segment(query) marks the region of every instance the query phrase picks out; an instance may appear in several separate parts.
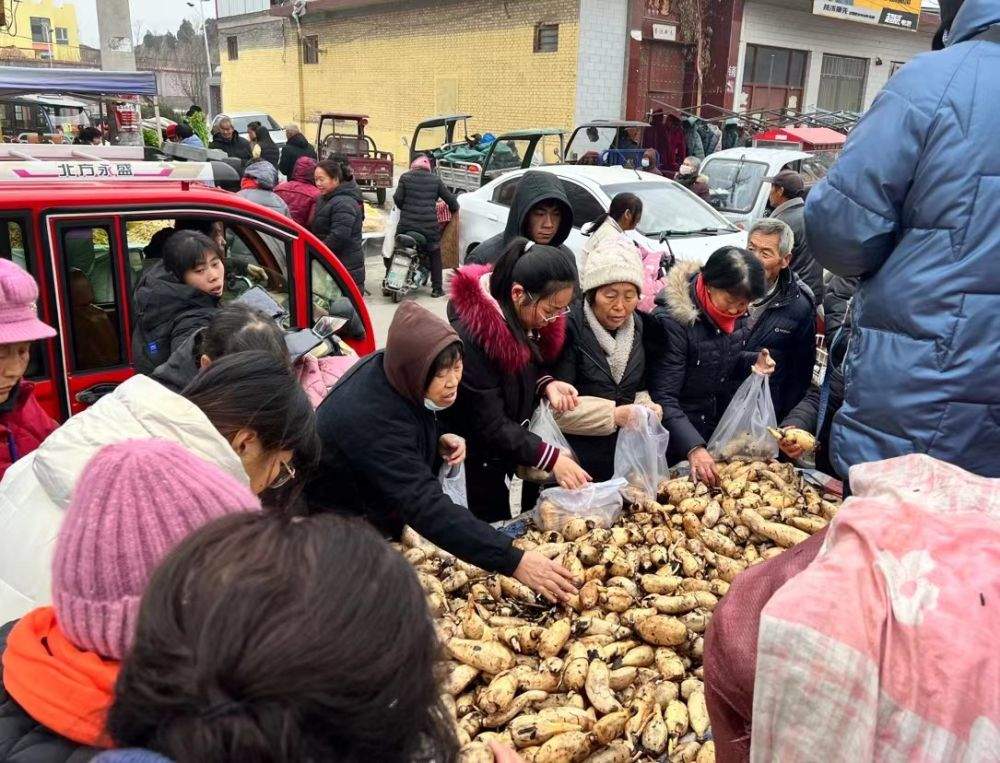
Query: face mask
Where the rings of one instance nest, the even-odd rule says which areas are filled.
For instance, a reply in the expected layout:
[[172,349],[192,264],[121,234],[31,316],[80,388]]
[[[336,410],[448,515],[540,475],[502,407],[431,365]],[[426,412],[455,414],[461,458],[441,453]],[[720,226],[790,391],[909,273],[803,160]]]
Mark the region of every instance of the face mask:
[[440,412],[445,410],[450,406],[440,406],[435,403],[431,400],[427,398],[424,398],[424,405],[427,410],[434,412]]
[[641,166],[644,168],[648,168],[650,165],[650,160],[644,157],[641,161]]

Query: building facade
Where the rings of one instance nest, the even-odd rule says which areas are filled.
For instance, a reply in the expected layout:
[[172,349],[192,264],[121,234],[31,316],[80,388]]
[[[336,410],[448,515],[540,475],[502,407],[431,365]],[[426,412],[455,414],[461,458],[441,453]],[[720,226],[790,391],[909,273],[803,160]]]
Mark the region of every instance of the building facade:
[[87,57],[81,54],[80,38],[75,5],[67,0],[22,0],[7,7],[5,26],[0,27],[0,51],[4,60],[12,64],[30,64],[36,62],[67,64],[84,64]]

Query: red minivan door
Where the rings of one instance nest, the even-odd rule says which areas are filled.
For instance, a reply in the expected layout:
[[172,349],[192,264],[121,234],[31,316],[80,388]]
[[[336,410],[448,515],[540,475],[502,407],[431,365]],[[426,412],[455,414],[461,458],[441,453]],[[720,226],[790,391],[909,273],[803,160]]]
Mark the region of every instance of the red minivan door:
[[58,348],[64,373],[65,405],[71,416],[90,405],[135,373],[128,362],[131,333],[127,309],[129,288],[125,269],[124,248],[118,219],[112,214],[56,213],[43,216],[43,221],[54,284],[59,324]]

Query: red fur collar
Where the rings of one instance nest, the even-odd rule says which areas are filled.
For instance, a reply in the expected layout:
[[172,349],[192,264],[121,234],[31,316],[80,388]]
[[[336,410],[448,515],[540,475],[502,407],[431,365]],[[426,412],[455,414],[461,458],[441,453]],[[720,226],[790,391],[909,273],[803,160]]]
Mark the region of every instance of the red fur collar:
[[[532,357],[529,348],[517,342],[509,328],[496,302],[481,284],[481,277],[492,270],[492,266],[468,265],[456,271],[450,280],[450,300],[456,314],[473,340],[481,346],[488,357],[499,366],[504,373],[515,374],[523,370]],[[557,358],[563,347],[566,329],[566,317],[561,317],[539,331],[539,349],[544,362],[551,363]]]

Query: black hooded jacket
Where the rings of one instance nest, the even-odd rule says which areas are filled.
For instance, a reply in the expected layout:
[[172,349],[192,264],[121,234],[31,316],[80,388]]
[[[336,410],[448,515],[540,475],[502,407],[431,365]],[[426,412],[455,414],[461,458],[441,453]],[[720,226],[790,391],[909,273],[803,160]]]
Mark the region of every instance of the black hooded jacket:
[[543,201],[558,203],[562,209],[561,224],[549,245],[559,247],[568,253],[573,254],[564,244],[573,227],[573,211],[560,179],[552,173],[539,171],[529,171],[523,175],[518,185],[509,213],[505,230],[481,243],[466,257],[465,264],[493,265],[497,262],[509,243],[518,236],[528,237],[528,216],[531,208]]
[[239,159],[244,167],[252,160],[252,147],[249,141],[234,131],[231,139],[226,139],[221,132],[213,133],[211,142],[209,148],[222,150],[231,158]]
[[362,234],[363,230],[364,212],[362,196],[356,180],[343,181],[330,195],[319,196],[311,229],[331,250],[349,271],[362,293],[364,289],[364,258]]
[[159,263],[146,274],[137,286],[134,295],[137,317],[133,333],[133,364],[140,373],[150,374],[158,365],[165,362],[191,334],[206,326],[219,308],[219,298],[205,293],[179,281],[163,269]]
[[512,575],[523,553],[512,547],[512,539],[495,530],[445,495],[437,478],[439,427],[438,417],[424,406],[425,383],[434,359],[446,347],[460,340],[457,333],[446,323],[413,302],[404,302],[398,309],[389,330],[386,348],[358,362],[341,378],[317,410],[318,429],[323,445],[320,470],[305,488],[312,508],[362,516],[390,537],[397,538],[407,524],[426,539],[463,560],[487,570]]
[[419,232],[426,238],[429,246],[433,247],[440,242],[440,226],[437,219],[436,206],[439,198],[445,201],[452,213],[458,212],[459,206],[456,197],[444,184],[437,174],[423,169],[409,170],[400,177],[393,199],[396,206],[400,211],[400,218],[397,233]]
[[296,161],[303,156],[307,156],[313,159],[317,159],[317,155],[315,150],[305,137],[300,133],[295,133],[281,149],[278,165],[279,171],[287,177],[291,177],[293,172]]

